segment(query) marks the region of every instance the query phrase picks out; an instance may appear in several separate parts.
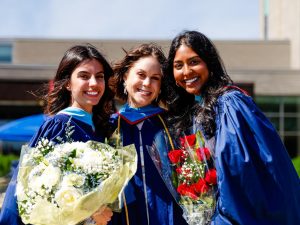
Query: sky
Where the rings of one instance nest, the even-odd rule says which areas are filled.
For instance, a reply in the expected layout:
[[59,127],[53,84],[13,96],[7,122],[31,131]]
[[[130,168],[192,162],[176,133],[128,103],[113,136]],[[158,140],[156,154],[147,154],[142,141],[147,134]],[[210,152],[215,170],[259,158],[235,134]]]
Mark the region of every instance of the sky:
[[202,32],[212,39],[245,40],[259,39],[259,0],[142,0],[0,0],[0,38],[36,38],[91,39],[168,39],[172,38],[180,32],[184,30],[196,30]]

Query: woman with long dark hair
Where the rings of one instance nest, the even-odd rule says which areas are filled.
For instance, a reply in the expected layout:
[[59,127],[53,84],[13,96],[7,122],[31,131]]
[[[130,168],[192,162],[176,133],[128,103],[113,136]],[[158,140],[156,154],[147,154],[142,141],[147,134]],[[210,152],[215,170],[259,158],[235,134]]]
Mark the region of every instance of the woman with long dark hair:
[[[44,96],[46,103],[45,113],[49,116],[39,129],[28,145],[34,148],[43,137],[55,143],[74,141],[80,141],[85,142],[91,140],[102,142],[110,135],[108,122],[111,114],[115,112],[113,97],[113,93],[108,86],[108,80],[112,74],[112,69],[107,61],[96,48],[89,44],[87,45],[77,45],[72,47],[66,51],[59,65],[53,81],[54,88]],[[23,224],[19,215],[16,196],[16,185],[18,170],[17,168],[7,189],[4,202],[1,210],[0,225],[18,225]],[[106,209],[104,213],[104,220],[97,214],[95,214],[95,220],[100,223],[108,221],[112,215],[111,210]]]
[[300,182],[289,156],[275,129],[249,96],[244,91],[233,85],[231,80],[227,73],[215,46],[204,34],[196,31],[185,31],[176,36],[173,40],[170,48],[167,66],[167,74],[171,80],[169,85],[167,105],[170,109],[168,123],[173,127],[172,133],[177,134],[193,126],[203,131],[207,139],[215,138],[214,157],[217,174],[217,202],[215,212],[211,219],[211,224],[291,224],[297,224],[300,220]]

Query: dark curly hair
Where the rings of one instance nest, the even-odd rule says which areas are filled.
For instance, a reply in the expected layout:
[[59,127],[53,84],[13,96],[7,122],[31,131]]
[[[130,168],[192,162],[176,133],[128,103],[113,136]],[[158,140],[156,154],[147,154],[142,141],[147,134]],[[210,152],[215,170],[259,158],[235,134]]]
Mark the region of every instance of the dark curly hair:
[[[161,48],[154,43],[150,43],[148,44],[143,44],[129,51],[128,52],[124,50],[126,54],[124,58],[116,63],[113,67],[114,75],[110,82],[111,89],[114,90],[116,96],[119,100],[123,102],[127,101],[128,96],[124,92],[124,78],[125,74],[129,71],[135,62],[142,58],[151,56],[155,57],[162,67],[166,64],[166,58]],[[166,92],[163,86],[165,84],[164,80],[165,76],[163,75],[161,83],[161,92],[158,97],[158,98],[152,103],[156,105],[160,102],[165,103],[164,99],[165,99]]]
[[46,105],[44,113],[49,115],[53,115],[57,113],[61,110],[69,106],[71,101],[71,96],[70,91],[66,89],[67,84],[70,80],[72,72],[74,71],[79,64],[86,60],[90,60],[94,59],[98,61],[103,67],[104,71],[105,87],[105,91],[98,104],[93,107],[93,120],[95,127],[101,130],[105,134],[103,135],[109,136],[108,128],[109,126],[108,122],[111,114],[115,112],[114,96],[108,84],[108,80],[112,75],[112,68],[104,57],[95,47],[90,44],[84,45],[77,45],[72,47],[66,51],[63,57],[60,62],[55,76],[53,82],[53,89],[44,96],[44,100],[46,100]]
[[[196,120],[200,122],[207,137],[211,137],[214,135],[216,127],[215,120],[215,112],[214,108],[216,105],[218,97],[225,91],[225,86],[232,84],[232,80],[227,73],[223,63],[214,44],[202,33],[195,31],[184,31],[175,37],[172,42],[170,48],[166,66],[166,74],[169,76],[170,80],[168,91],[167,105],[170,111],[168,121],[177,132],[183,131],[192,125],[192,116],[196,114]],[[203,101],[203,105],[195,104],[194,95],[187,93],[183,88],[176,86],[173,71],[173,63],[176,52],[181,45],[185,45],[193,50],[206,64],[209,71],[209,78],[206,84],[202,87],[201,94]]]

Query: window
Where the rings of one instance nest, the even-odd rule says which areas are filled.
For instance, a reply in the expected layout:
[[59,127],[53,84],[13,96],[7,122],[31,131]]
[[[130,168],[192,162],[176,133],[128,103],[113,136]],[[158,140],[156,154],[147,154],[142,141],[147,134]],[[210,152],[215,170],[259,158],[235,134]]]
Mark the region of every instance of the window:
[[277,130],[283,141],[291,157],[295,157],[300,154],[300,96],[256,96],[255,100],[257,104],[260,108],[270,120],[271,122]]
[[1,43],[0,44],[0,63],[11,63],[12,61],[12,46],[11,44]]

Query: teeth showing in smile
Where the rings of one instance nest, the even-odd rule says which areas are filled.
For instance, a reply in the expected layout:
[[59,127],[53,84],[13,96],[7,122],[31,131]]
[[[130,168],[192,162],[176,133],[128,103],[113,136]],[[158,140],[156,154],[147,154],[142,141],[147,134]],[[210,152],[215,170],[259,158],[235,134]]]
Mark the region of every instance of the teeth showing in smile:
[[185,80],[183,81],[187,84],[190,84],[198,79],[196,76],[195,78]]
[[98,93],[99,92],[90,91],[89,92],[85,92],[89,95],[97,95]]

